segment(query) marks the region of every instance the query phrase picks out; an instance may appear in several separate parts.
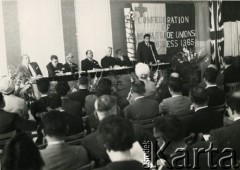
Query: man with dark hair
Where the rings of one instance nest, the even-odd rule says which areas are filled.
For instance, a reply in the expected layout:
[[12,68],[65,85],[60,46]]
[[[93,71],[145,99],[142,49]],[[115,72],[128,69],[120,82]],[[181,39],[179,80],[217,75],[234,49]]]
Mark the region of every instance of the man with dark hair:
[[123,53],[121,49],[117,49],[116,52],[116,56],[117,54],[116,58],[118,61],[120,66],[131,66],[131,61],[130,60],[127,56],[123,56]]
[[194,113],[192,115],[192,129],[191,127],[192,132],[197,133],[195,134],[202,133],[209,133],[211,129],[217,128],[222,126],[223,124],[223,115],[222,115],[217,112],[211,111],[208,107],[208,96],[206,91],[203,87],[197,86],[192,89],[190,93],[190,97],[192,102],[192,105],[194,109]]
[[58,82],[55,87],[57,94],[59,94],[61,96],[62,106],[63,110],[64,110],[68,113],[73,115],[74,116],[80,117],[84,116],[82,114],[82,106],[80,102],[74,101],[69,99],[69,97],[67,97],[67,95],[70,89],[70,87],[68,83],[69,82],[62,81],[60,82]]
[[86,53],[86,59],[82,60],[81,62],[81,66],[83,71],[92,70],[95,68],[96,69],[97,69],[101,68],[97,61],[93,59],[93,52],[91,50],[87,50]]
[[73,57],[72,53],[68,53],[66,56],[66,63],[63,65],[64,69],[64,73],[69,72],[74,73],[78,72],[78,65],[75,63],[73,61],[74,55]]
[[43,126],[43,130],[46,136],[45,138],[46,138],[48,144],[46,148],[47,149],[41,150],[41,154],[44,160],[46,169],[56,170],[77,169],[85,165],[89,162],[88,156],[86,150],[81,146],[77,146],[69,145],[64,142],[64,139],[66,136],[68,128],[68,124],[66,122],[65,117],[63,112],[57,111],[51,111],[49,112],[43,116],[42,122]]
[[225,103],[225,93],[221,90],[218,87],[216,83],[217,75],[218,75],[218,71],[216,69],[212,68],[207,68],[205,71],[204,76],[204,80],[207,86],[206,85],[206,89],[205,87],[209,99],[208,102],[208,106],[211,107],[222,105]]
[[106,170],[110,169],[119,170],[125,169],[138,170],[144,169],[141,163],[133,159],[130,151],[133,146],[134,141],[135,141],[134,137],[134,133],[133,126],[129,120],[113,115],[112,115],[103,119],[99,127],[99,138],[100,138],[99,142],[100,142],[105,146],[106,150],[107,153],[111,161],[111,163],[110,163],[104,167],[98,169],[101,170]]
[[159,62],[158,55],[154,42],[150,41],[150,36],[151,38],[150,34],[145,34],[144,37],[144,41],[143,41],[139,43],[138,42],[137,53],[137,58],[138,62],[147,63],[145,64],[155,63]]
[[47,68],[49,77],[51,77],[59,75],[64,71],[64,68],[62,63],[59,63],[58,58],[56,55],[51,55],[51,62],[46,66]]
[[[234,66],[232,62],[233,62],[233,57],[229,56],[225,56],[227,57],[223,57],[224,65],[225,68],[223,73],[224,77],[224,85],[226,85],[228,83],[240,82],[240,73],[238,69]],[[229,89],[226,89],[226,91],[229,91]]]
[[61,96],[57,94],[53,94],[48,96],[48,106],[49,104],[48,110],[54,110],[62,112],[66,122],[68,124],[69,128],[68,135],[72,135],[83,131],[83,124],[81,116],[77,115],[77,116],[72,113],[67,112],[62,106],[62,103]]
[[172,97],[164,99],[160,104],[159,107],[159,113],[162,114],[173,114],[179,117],[187,115],[191,113],[190,109],[191,103],[191,102],[190,98],[182,95],[182,83],[180,79],[181,78],[178,78],[170,77],[170,79],[168,83],[168,88],[170,93]]
[[148,98],[144,96],[146,89],[145,90],[145,85],[143,81],[135,81],[134,83],[133,81],[131,88],[131,92],[130,92],[132,97],[130,98],[134,99],[133,103],[132,103],[124,108],[124,111],[125,117],[131,120],[144,120],[154,118],[158,116],[159,115],[158,108],[158,102],[154,100]]
[[31,121],[29,121],[19,116],[18,114],[14,113],[10,113],[3,110],[4,106],[5,108],[5,103],[4,98],[1,92],[0,93],[0,134],[1,134],[9,132],[16,130],[25,131],[33,131],[37,129],[37,126],[35,122]]

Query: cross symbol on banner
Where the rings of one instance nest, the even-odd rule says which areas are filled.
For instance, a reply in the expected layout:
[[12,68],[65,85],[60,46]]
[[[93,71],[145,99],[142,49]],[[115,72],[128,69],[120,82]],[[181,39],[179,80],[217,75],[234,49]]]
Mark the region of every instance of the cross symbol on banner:
[[147,10],[147,7],[143,7],[141,2],[140,4],[139,2],[139,6],[137,7],[135,7],[135,11],[138,11],[140,13],[140,17],[143,17],[144,12],[148,11]]

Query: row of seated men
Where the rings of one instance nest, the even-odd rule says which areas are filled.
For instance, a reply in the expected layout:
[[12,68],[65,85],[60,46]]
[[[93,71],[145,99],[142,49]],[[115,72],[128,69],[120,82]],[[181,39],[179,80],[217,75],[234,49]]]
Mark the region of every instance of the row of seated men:
[[[81,63],[82,70],[85,71],[95,69],[104,68],[108,68],[116,66],[131,66],[132,64],[128,57],[123,55],[123,53],[121,49],[117,49],[116,52],[116,57],[112,57],[112,48],[108,47],[106,51],[106,56],[102,58],[101,63],[101,67],[99,64],[96,60],[93,59],[93,53],[91,50],[87,50],[86,53],[86,59],[82,60]],[[63,73],[69,72],[74,73],[78,72],[78,65],[72,61],[74,61],[74,56],[70,53],[69,52],[66,56],[66,62],[65,64],[59,63],[58,58],[55,54],[50,57],[51,61],[47,64],[46,69],[47,67],[49,77],[60,75]],[[28,55],[24,55],[22,61],[22,63],[18,66],[17,73],[19,78],[22,79],[39,76],[42,76],[42,73],[37,63],[35,62],[30,62],[30,59]]]
[[[182,85],[180,76],[176,73],[171,74],[167,83],[167,89],[171,96],[163,100],[159,103],[152,97],[156,88],[152,82],[146,78],[149,73],[145,64],[141,64],[143,69],[139,69],[136,65],[136,71],[137,79],[132,82],[128,98],[129,104],[126,106],[118,107],[118,96],[115,96],[112,90],[112,85],[110,80],[104,79],[99,83],[95,94],[91,94],[87,89],[88,85],[87,79],[83,77],[79,79],[79,91],[73,93],[68,96],[69,87],[66,82],[59,82],[55,87],[57,94],[48,95],[49,86],[49,82],[45,81],[39,81],[37,85],[39,90],[42,94],[41,98],[32,104],[31,109],[35,122],[26,120],[28,116],[26,116],[23,111],[25,107],[23,102],[17,97],[13,95],[14,89],[13,81],[4,79],[1,83],[1,91],[4,95],[1,101],[2,122],[1,134],[14,129],[21,130],[35,130],[38,123],[40,130],[45,128],[43,121],[44,116],[53,112],[62,113],[64,121],[67,124],[68,134],[73,134],[83,130],[81,116],[83,110],[78,107],[83,107],[84,105],[89,118],[88,123],[90,127],[90,132],[94,129],[98,129],[83,139],[82,144],[91,160],[95,161],[97,167],[101,167],[110,162],[110,157],[113,163],[115,159],[111,157],[111,153],[105,150],[104,145],[98,142],[99,124],[106,117],[110,115],[118,115],[132,121],[141,120],[152,119],[157,117],[163,115],[164,119],[170,115],[176,117],[181,120],[185,130],[182,136],[187,136],[191,132],[197,133],[201,132],[207,134],[212,130],[223,126],[223,114],[216,113],[211,110],[211,107],[224,104],[225,102],[225,93],[219,89],[216,84],[217,73],[216,69],[211,67],[206,69],[204,77],[205,88],[198,86],[192,89],[189,96],[182,96]],[[229,118],[226,118],[226,124],[230,127],[234,125],[238,117],[238,92],[233,92],[227,99]],[[219,147],[223,145],[236,148],[234,141],[238,138],[238,130],[236,127],[236,133],[231,129],[233,133],[227,136],[227,138],[217,135],[214,139],[220,142]],[[138,142],[142,144],[144,140],[154,140],[152,135],[144,131],[142,125],[134,124],[135,130],[134,134]],[[50,145],[58,144],[62,142],[61,137],[56,137],[58,142],[49,140]],[[55,155],[50,158],[58,159],[63,159]],[[156,123],[155,128],[159,127],[160,123]],[[56,126],[51,126],[50,129],[54,130]],[[55,150],[59,155],[59,148]],[[143,70],[143,73],[139,73],[139,70]],[[188,117],[186,123],[184,117]],[[158,138],[157,133],[154,138]],[[47,159],[45,162],[48,167]],[[57,163],[62,161],[53,161]],[[172,140],[176,139],[173,136]]]

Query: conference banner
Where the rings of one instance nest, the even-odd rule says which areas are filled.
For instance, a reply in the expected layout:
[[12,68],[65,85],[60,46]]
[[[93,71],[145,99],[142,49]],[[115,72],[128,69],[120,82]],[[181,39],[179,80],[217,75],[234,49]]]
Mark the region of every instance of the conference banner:
[[195,14],[194,5],[191,3],[180,4],[176,3],[160,3],[156,4],[148,3],[133,3],[132,8],[134,12],[134,22],[136,42],[136,47],[139,42],[143,41],[143,35],[148,32],[151,36],[151,41],[155,42],[156,49],[159,55],[167,54],[170,55],[175,54],[182,50],[183,47],[186,47],[190,49],[193,49],[195,45]]

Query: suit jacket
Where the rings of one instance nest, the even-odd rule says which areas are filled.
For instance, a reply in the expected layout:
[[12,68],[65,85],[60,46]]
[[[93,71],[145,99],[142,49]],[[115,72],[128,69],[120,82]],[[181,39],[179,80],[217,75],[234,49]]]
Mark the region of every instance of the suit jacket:
[[32,103],[31,107],[30,108],[32,114],[34,118],[38,121],[40,121],[40,118],[35,115],[38,113],[40,113],[47,112],[48,102],[47,104],[48,100],[47,101],[48,97],[46,96],[44,96],[42,97],[38,100]]
[[162,114],[173,114],[177,116],[183,116],[187,115],[191,113],[190,109],[191,103],[192,105],[190,98],[185,96],[175,96],[177,97],[172,97],[165,99],[160,103],[159,108],[159,113]]
[[97,169],[98,170],[144,170],[142,163],[139,162],[134,160],[130,160],[128,161],[124,161],[112,162],[107,165],[104,167]]
[[155,63],[154,57],[153,56],[153,52],[157,61],[159,57],[158,56],[154,42],[152,42],[150,41],[149,43],[152,48],[152,51],[150,47],[148,47],[144,41],[143,41],[139,43],[137,49],[137,58],[138,62],[147,63],[147,64],[151,62],[154,63]]
[[74,73],[78,72],[78,65],[74,63],[73,62],[71,66],[67,61],[63,66],[64,70],[64,73],[69,72]]
[[199,110],[198,110],[192,114],[192,125],[191,132],[194,132],[195,134],[200,133],[208,134],[210,131],[210,130],[218,128],[222,126],[223,126],[223,114],[219,113],[220,112],[215,112],[208,108],[204,108]]
[[240,82],[240,73],[238,69],[232,65],[231,65],[225,69],[223,73],[224,75],[224,84],[229,83]]
[[68,145],[64,143],[60,144],[50,145],[48,145],[46,149],[40,151],[43,159],[45,163],[45,169],[50,170],[73,170],[83,166],[89,163],[89,161],[87,153],[85,149],[81,146],[76,146]]
[[62,63],[58,63],[58,64],[56,68],[52,65],[51,61],[46,67],[47,67],[49,77],[52,77],[56,75],[57,72],[58,74],[58,71],[64,71],[64,68]]
[[101,64],[102,68],[106,68],[113,67],[116,65],[119,65],[120,64],[118,60],[119,59],[117,59],[113,57],[106,56],[101,59]]
[[33,131],[37,129],[37,126],[35,122],[26,120],[27,119],[22,118],[18,115],[15,113],[10,113],[5,111],[1,109],[0,110],[0,134],[9,132],[14,130],[29,131]]
[[129,58],[130,57],[124,56],[123,55],[123,60],[119,59],[121,58],[116,57],[116,58],[118,61],[118,65],[121,66],[131,66],[132,64]]
[[216,147],[220,149],[228,148],[232,148],[236,153],[237,159],[238,161],[240,158],[240,150],[239,146],[240,134],[240,120],[238,120],[231,124],[231,125],[226,127],[222,127],[218,129],[212,130],[210,134],[209,142],[211,142],[213,143],[213,147]]
[[82,60],[81,63],[82,69],[83,71],[92,70],[95,68],[101,68],[97,61],[95,60],[90,61],[87,57],[86,59]]
[[124,114],[126,118],[133,120],[142,120],[154,118],[158,116],[159,115],[158,108],[158,102],[154,100],[144,97],[142,98],[136,100],[136,101],[124,108]]
[[210,87],[206,88],[206,91],[209,98],[208,105],[210,107],[212,107],[222,105],[225,103],[225,93],[216,86],[212,86],[214,87]]
[[75,116],[81,117],[83,116],[82,113],[82,106],[80,102],[75,101],[71,100],[67,97],[63,97],[65,98],[62,98],[62,108],[68,113]]
[[86,106],[85,105],[85,101],[86,95],[87,97],[90,93],[91,92],[87,89],[80,89],[76,92],[74,92],[69,95],[69,97],[70,99],[81,103],[82,107]]

